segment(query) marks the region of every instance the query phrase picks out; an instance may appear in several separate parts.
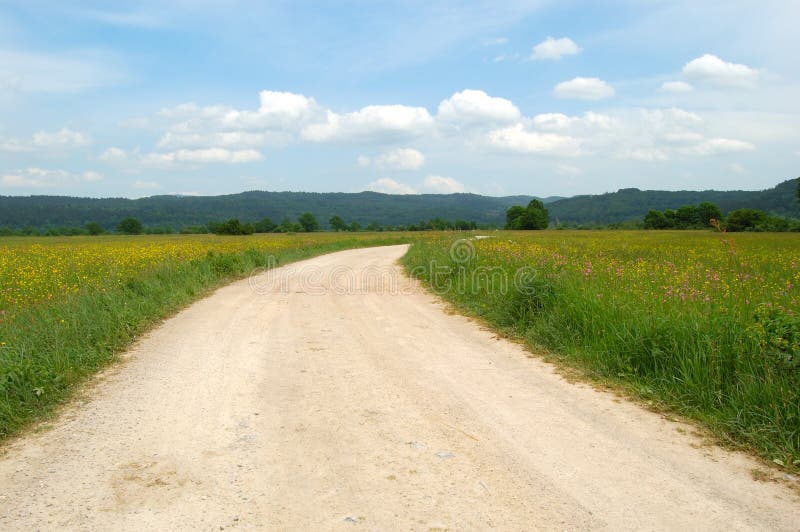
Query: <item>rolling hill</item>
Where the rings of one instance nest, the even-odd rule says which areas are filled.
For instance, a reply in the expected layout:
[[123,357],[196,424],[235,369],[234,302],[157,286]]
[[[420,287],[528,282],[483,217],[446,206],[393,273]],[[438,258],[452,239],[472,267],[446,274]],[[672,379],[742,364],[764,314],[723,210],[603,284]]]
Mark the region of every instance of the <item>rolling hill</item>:
[[[355,221],[363,225],[374,222],[384,226],[406,225],[438,217],[448,220],[470,220],[481,224],[501,226],[505,223],[505,211],[510,206],[527,204],[533,196],[490,197],[471,194],[456,194],[390,195],[373,192],[346,193],[273,192],[252,191],[229,195],[200,197],[190,196],[156,196],[138,199],[112,198],[80,198],[60,196],[0,196],[0,227],[19,228],[78,227],[94,220],[111,230],[122,219],[129,216],[137,217],[145,226],[169,226],[175,228],[191,225],[199,225],[235,217],[245,221],[254,221],[268,217],[277,223],[285,217],[295,220],[302,212],[311,211],[324,226],[332,215],[339,215],[348,222]],[[598,225],[642,219],[649,209],[663,210],[708,201],[715,203],[725,212],[744,207],[757,208],[777,215],[800,218],[800,205],[796,197],[796,180],[788,180],[773,188],[761,191],[656,191],[629,189],[598,195],[585,195],[568,198],[542,198],[547,205],[552,220],[571,224]]]

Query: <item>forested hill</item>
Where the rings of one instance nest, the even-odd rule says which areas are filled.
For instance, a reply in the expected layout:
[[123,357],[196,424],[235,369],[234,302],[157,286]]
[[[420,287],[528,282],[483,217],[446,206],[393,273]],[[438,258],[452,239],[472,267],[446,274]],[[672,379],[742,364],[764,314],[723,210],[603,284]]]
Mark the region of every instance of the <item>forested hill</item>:
[[784,182],[773,188],[761,191],[655,191],[634,189],[622,189],[616,192],[599,195],[583,195],[560,200],[547,205],[551,220],[564,223],[593,224],[603,225],[631,220],[641,220],[650,209],[662,211],[666,209],[676,209],[685,205],[695,205],[707,201],[718,205],[724,214],[739,208],[755,208],[772,214],[800,219],[800,204],[797,197],[797,179],[792,179]]
[[[348,193],[262,192],[254,191],[231,195],[200,197],[176,196],[156,196],[134,200],[119,198],[96,199],[55,196],[0,197],[0,227],[20,228],[81,227],[92,220],[112,230],[120,220],[129,216],[137,218],[146,226],[168,226],[176,228],[235,218],[245,221],[255,221],[267,217],[278,223],[285,217],[295,220],[302,212],[312,212],[325,227],[330,216],[339,215],[349,223],[355,221],[364,226],[374,222],[382,226],[408,225],[435,218],[474,221],[480,224],[504,225],[506,208],[515,205],[527,205],[532,196],[491,197],[469,194],[390,195],[372,192]],[[580,224],[606,224],[643,218],[649,209],[663,210],[708,201],[715,203],[725,212],[744,207],[756,208],[778,215],[800,218],[800,208],[796,195],[796,180],[790,180],[765,191],[644,191],[636,189],[624,189],[613,193],[562,198],[543,198],[553,222]]]
[[137,218],[146,226],[170,226],[174,228],[236,218],[246,221],[255,221],[267,217],[278,223],[286,216],[294,221],[303,212],[312,212],[325,226],[330,217],[337,215],[349,222],[355,221],[362,225],[375,222],[383,226],[406,225],[438,217],[447,220],[465,220],[485,224],[504,225],[506,209],[513,205],[528,203],[532,198],[526,196],[490,197],[471,194],[427,195],[390,195],[372,192],[349,193],[267,192],[254,191],[230,195],[201,197],[181,196],[156,196],[134,200],[118,198],[101,199],[52,196],[11,197],[0,196],[0,225],[14,228],[31,227],[38,228],[72,226],[81,227],[92,220],[111,230],[122,219],[129,216]]

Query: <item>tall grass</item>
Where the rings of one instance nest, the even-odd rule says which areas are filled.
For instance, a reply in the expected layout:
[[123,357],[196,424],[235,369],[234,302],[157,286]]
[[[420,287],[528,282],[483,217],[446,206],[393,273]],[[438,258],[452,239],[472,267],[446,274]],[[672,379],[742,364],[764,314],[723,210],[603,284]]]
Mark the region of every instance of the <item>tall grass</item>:
[[[157,255],[157,261],[144,268],[125,270],[125,275],[103,284],[90,282],[76,291],[68,291],[54,298],[42,298],[42,290],[34,290],[28,303],[19,300],[0,317],[0,440],[15,433],[32,421],[44,418],[89,376],[110,362],[138,336],[164,318],[230,280],[245,276],[256,268],[281,265],[325,253],[350,248],[401,243],[409,240],[408,236],[400,234],[380,234],[353,236],[329,234],[310,236],[277,235],[265,241],[255,237],[210,240],[200,239],[208,249],[201,254],[193,247],[199,239],[193,237],[140,237],[69,240],[66,249],[75,254],[90,253],[99,268],[107,267],[101,261],[113,260],[113,256],[104,256],[99,252],[110,246],[120,251],[141,242],[155,246],[178,245],[174,254]],[[33,268],[15,268],[13,275],[46,276],[63,275],[70,258],[64,257],[60,264],[44,261]],[[64,241],[36,239],[35,247],[40,252],[49,245],[61,246]],[[0,287],[23,284],[20,279],[0,278]],[[187,260],[179,251],[190,246],[197,257]],[[118,251],[119,263],[126,262],[125,252]],[[60,285],[47,280],[34,286]],[[18,258],[22,262],[28,257],[26,248]],[[20,246],[16,241],[8,245]],[[79,275],[90,275],[80,270]]]
[[800,239],[793,235],[762,234],[731,237],[705,232],[500,232],[490,239],[461,243],[461,256],[451,237],[415,243],[404,259],[407,268],[458,307],[527,342],[534,350],[543,348],[562,363],[582,369],[589,377],[622,386],[637,396],[702,422],[721,438],[791,467],[800,465]]

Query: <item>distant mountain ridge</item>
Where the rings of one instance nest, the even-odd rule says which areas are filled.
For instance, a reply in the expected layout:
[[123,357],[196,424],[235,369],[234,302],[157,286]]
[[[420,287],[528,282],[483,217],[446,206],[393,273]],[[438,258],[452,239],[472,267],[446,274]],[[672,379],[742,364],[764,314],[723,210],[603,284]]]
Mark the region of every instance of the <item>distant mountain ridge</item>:
[[[295,220],[303,212],[312,212],[325,227],[330,216],[337,215],[349,222],[355,221],[363,226],[374,222],[382,226],[408,225],[438,217],[447,220],[464,220],[501,227],[505,224],[505,211],[512,205],[526,205],[534,196],[491,197],[465,193],[453,194],[391,195],[373,192],[347,193],[275,192],[250,191],[237,194],[217,196],[155,196],[133,200],[122,198],[81,198],[61,196],[0,196],[0,227],[45,229],[49,227],[80,227],[93,220],[112,230],[121,219],[130,216],[137,217],[145,226],[170,226],[176,229],[189,225],[200,225],[231,218],[254,221],[267,217],[278,223],[285,217]],[[663,210],[708,201],[715,203],[725,212],[742,207],[756,208],[779,215],[800,218],[800,207],[795,196],[796,180],[789,180],[765,191],[644,191],[636,189],[624,189],[613,193],[562,198],[558,197],[540,198],[546,204],[553,222],[580,224],[606,224],[642,218],[649,209]]]

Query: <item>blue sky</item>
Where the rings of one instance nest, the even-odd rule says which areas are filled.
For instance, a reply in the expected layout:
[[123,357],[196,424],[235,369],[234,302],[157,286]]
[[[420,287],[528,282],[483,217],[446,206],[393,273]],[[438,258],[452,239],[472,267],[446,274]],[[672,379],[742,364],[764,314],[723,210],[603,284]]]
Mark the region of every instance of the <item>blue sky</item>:
[[659,1],[427,1],[273,2],[180,0],[96,2],[0,1],[0,195],[54,194],[139,197],[160,194],[224,194],[256,189],[273,190],[414,193],[472,192],[491,195],[573,195],[636,187],[644,189],[761,189],[800,175],[800,39],[796,30],[800,1]]

